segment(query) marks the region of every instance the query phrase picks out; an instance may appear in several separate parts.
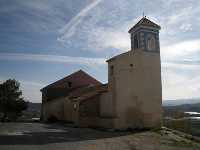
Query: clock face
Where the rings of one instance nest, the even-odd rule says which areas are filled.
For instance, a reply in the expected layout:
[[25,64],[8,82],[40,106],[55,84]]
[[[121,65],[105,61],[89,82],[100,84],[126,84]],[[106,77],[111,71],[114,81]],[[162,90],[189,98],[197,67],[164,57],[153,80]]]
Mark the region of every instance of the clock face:
[[153,35],[149,35],[147,39],[147,49],[151,51],[156,49],[156,41],[154,36]]

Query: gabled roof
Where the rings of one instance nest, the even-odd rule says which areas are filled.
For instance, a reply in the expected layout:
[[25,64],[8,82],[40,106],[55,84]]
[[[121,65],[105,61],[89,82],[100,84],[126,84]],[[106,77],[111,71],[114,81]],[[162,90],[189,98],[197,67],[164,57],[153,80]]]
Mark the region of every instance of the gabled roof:
[[98,85],[103,84],[85,72],[81,70],[78,71],[73,73],[68,76],[53,83],[41,89],[41,91],[53,88],[68,88],[68,83],[70,82],[72,84],[72,88],[80,87],[86,85]]
[[122,57],[125,55],[128,55],[126,54],[131,53],[131,51],[127,51],[127,52],[122,53],[118,55],[112,57],[105,61],[108,62],[109,62],[117,58]]
[[154,28],[161,29],[161,27],[157,24],[151,21],[145,17],[144,17],[136,24],[128,31],[129,33],[134,29],[140,26],[153,27]]
[[69,98],[74,101],[81,101],[79,102],[90,100],[91,97],[94,97],[100,94],[108,91],[108,84],[101,84],[103,85],[99,85],[91,87],[85,87],[79,90],[75,90],[73,93],[73,91],[69,94]]

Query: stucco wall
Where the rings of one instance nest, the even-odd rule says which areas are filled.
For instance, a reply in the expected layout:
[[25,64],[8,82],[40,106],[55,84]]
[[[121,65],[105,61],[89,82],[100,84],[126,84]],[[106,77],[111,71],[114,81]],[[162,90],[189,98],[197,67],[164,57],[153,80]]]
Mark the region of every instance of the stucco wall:
[[99,105],[99,96],[95,96],[93,97],[92,97],[86,100],[81,101],[79,104],[79,125],[82,126],[88,127],[93,126],[93,127],[98,125],[98,121],[97,120],[99,116],[100,112]]
[[88,99],[84,101],[80,102],[79,107],[79,111],[80,117],[98,117],[99,115],[99,96],[95,96],[93,97]]
[[58,120],[63,120],[64,116],[64,104],[65,98],[59,98],[61,99],[57,99],[47,102],[49,103],[43,103],[43,119],[44,121],[48,121],[48,119],[52,118],[52,117],[57,119]]
[[100,96],[100,117],[105,118],[107,118],[114,117],[115,113],[114,115],[114,106],[112,97],[111,92],[104,92],[106,93],[102,93]]
[[73,104],[70,100],[66,99],[64,102],[64,120],[68,122],[73,122],[73,110],[74,112],[73,108]]
[[158,126],[160,124],[162,111],[161,109],[162,95],[161,81],[160,58],[160,53],[155,53],[147,52],[138,50],[134,52],[132,51],[126,53],[110,61],[109,62],[109,73],[112,65],[114,69],[113,75],[109,74],[109,88],[113,95],[115,103],[116,112],[115,127],[118,128],[126,128],[131,127],[135,128],[152,127]]

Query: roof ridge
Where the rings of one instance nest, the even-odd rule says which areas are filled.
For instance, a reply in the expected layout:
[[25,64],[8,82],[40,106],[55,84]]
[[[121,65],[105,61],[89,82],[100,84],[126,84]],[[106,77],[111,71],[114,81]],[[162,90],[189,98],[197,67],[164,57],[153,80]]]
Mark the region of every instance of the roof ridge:
[[149,19],[145,17],[142,17],[128,32],[130,33],[132,30],[139,26],[152,26],[152,27],[160,29],[161,27],[160,26]]
[[101,84],[103,84],[101,82],[96,79],[95,78],[84,71],[80,69],[81,70],[78,70],[68,75],[67,76],[60,79],[44,87],[39,91],[41,91],[54,85],[55,84],[57,84],[63,80],[65,80],[71,77],[76,74],[81,73],[91,78],[97,82]]

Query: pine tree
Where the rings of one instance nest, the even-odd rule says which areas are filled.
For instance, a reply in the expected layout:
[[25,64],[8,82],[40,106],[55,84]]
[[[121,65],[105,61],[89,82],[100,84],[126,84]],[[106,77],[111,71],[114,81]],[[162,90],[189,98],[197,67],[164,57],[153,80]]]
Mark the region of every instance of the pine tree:
[[22,96],[22,91],[18,88],[20,87],[20,83],[14,79],[8,79],[10,80],[6,80],[4,83],[0,84],[0,113],[2,113],[2,115],[1,120],[4,121],[7,119],[12,119],[8,117],[11,113],[13,117],[14,116],[15,119],[20,116],[22,111],[26,109],[27,109],[27,102],[25,101],[24,100]]

